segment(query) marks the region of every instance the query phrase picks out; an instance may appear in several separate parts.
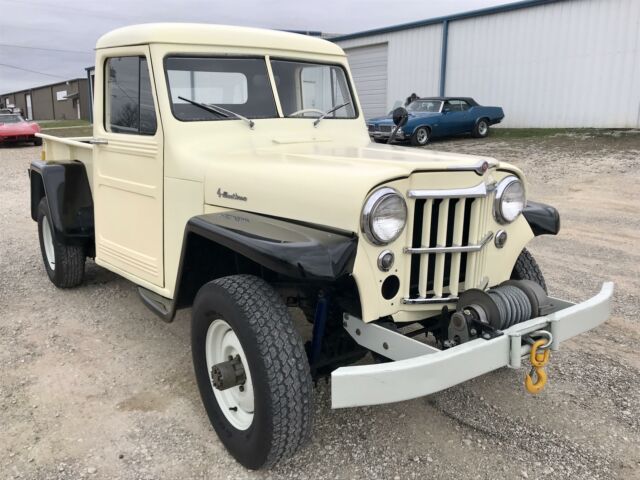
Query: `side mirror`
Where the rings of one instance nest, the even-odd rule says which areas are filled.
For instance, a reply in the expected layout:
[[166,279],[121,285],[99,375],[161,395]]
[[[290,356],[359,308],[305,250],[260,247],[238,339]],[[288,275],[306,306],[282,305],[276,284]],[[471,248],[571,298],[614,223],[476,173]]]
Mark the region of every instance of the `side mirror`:
[[450,107],[444,107],[442,111],[442,113],[447,113],[451,111]]
[[392,114],[392,118],[394,123],[397,127],[402,127],[407,123],[408,119],[408,114],[407,110],[403,107],[399,107],[394,109]]

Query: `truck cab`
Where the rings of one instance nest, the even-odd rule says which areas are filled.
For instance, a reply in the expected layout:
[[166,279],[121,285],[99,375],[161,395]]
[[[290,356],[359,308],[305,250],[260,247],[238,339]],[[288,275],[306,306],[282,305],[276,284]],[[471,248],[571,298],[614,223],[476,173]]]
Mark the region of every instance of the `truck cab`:
[[[196,379],[209,419],[230,453],[248,468],[266,467],[293,453],[310,436],[312,379],[331,374],[334,408],[397,401],[429,394],[504,365],[515,367],[532,348],[523,338],[544,338],[541,349],[556,347],[559,341],[603,322],[607,316],[612,287],[606,286],[596,299],[588,321],[558,329],[548,315],[575,316],[570,303],[548,297],[543,275],[525,245],[537,235],[559,233],[559,215],[553,207],[528,201],[522,172],[512,165],[490,158],[371,143],[344,51],[328,41],[277,31],[198,24],[150,24],[120,28],[97,40],[92,137],[65,139],[44,135],[43,157],[30,166],[31,216],[37,222],[45,271],[56,286],[66,288],[82,285],[85,258],[134,282],[145,304],[164,321],[172,321],[178,308],[192,308],[192,352]],[[312,336],[305,344],[291,319],[290,307],[298,307],[312,325]],[[370,351],[377,363],[351,368]],[[405,333],[406,327],[418,327],[424,339]]]

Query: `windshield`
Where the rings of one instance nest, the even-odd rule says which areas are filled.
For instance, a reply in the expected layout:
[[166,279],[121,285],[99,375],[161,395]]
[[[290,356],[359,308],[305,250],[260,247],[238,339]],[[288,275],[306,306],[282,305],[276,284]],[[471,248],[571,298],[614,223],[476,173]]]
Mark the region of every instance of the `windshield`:
[[344,69],[340,66],[296,61],[272,60],[271,64],[284,117],[293,117],[319,118],[328,111],[340,105],[344,106],[325,116],[324,119],[347,118],[356,118],[356,113]]
[[435,113],[440,112],[442,101],[432,100],[417,100],[410,103],[407,107],[407,111],[412,112],[433,112]]
[[8,115],[0,115],[0,123],[18,123],[26,121],[19,115],[15,114],[10,114]]
[[267,71],[265,58],[224,58],[202,57],[169,57],[164,60],[173,113],[176,118],[186,121],[221,120],[239,120],[234,115],[224,116],[200,107],[192,102],[220,107],[248,118],[277,118],[277,111]]

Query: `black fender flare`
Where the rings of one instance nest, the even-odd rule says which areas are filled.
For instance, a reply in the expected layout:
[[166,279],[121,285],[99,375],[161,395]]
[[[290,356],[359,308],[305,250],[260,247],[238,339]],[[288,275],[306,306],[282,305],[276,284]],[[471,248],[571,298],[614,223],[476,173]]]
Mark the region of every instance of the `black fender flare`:
[[352,273],[357,249],[358,237],[354,233],[258,214],[235,210],[194,216],[186,223],[173,300],[164,299],[143,288],[139,290],[145,304],[165,321],[173,321],[176,309],[189,307],[201,285],[213,279],[242,272],[238,268],[231,253],[249,260],[260,267],[297,281],[330,283]]
[[526,206],[523,211],[523,215],[529,224],[535,236],[543,235],[547,234],[556,235],[560,232],[560,217],[558,211],[553,207],[549,205],[532,201],[528,201]]
[[310,280],[331,281],[352,272],[357,244],[357,236],[353,233],[326,229],[322,227],[246,212],[235,211],[201,215],[193,217],[187,223],[183,248],[188,247],[190,235],[198,235],[214,242],[252,260],[262,266],[291,278]]
[[91,191],[85,165],[80,161],[56,162],[33,161],[28,171],[30,182],[30,207],[32,220],[37,221],[38,211],[38,206],[42,198],[46,197],[51,215],[51,221],[56,239],[62,243],[69,244],[86,244],[94,239],[94,211]]

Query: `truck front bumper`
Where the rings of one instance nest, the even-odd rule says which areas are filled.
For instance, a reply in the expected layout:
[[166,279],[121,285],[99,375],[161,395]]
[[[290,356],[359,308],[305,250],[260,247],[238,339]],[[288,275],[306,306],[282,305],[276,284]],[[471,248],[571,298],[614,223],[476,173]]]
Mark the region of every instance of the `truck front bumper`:
[[520,368],[522,357],[530,353],[530,347],[521,337],[539,330],[549,330],[553,337],[551,350],[557,350],[561,342],[594,328],[603,323],[609,318],[613,291],[613,282],[605,282],[597,295],[579,304],[553,299],[555,304],[560,305],[561,309],[549,315],[529,320],[515,325],[503,331],[503,335],[488,340],[476,339],[448,349],[392,362],[339,368],[332,373],[332,408],[341,408],[398,402],[432,394],[502,367]]

